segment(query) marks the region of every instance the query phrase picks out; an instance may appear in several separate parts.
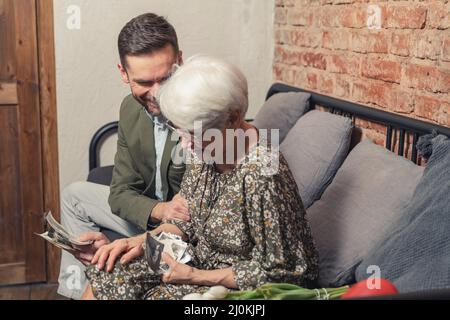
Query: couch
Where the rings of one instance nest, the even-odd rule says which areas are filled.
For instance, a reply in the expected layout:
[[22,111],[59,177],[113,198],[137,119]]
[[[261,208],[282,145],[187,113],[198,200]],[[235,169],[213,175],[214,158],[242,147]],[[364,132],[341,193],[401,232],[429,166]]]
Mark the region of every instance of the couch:
[[[446,189],[446,173],[446,160],[450,164],[450,128],[445,127],[409,118],[282,84],[276,83],[270,89],[264,103],[252,123],[260,129],[279,129],[280,148],[289,164],[304,204],[319,254],[320,272],[317,287],[333,287],[349,284],[375,276],[380,276],[392,281],[402,293],[392,298],[399,299],[450,298],[450,272],[448,266],[450,255],[445,227],[450,224],[450,205],[445,196],[450,188],[436,192],[426,192],[440,179],[439,185]],[[88,181],[105,184],[110,183],[112,166],[98,167],[98,150],[105,136],[117,130],[117,121],[102,127],[93,137],[90,147],[90,170]],[[363,137],[361,129],[356,126],[356,119],[374,122],[386,127],[386,139],[383,147]],[[434,232],[432,237],[426,231]],[[427,159],[433,166],[426,164]]]

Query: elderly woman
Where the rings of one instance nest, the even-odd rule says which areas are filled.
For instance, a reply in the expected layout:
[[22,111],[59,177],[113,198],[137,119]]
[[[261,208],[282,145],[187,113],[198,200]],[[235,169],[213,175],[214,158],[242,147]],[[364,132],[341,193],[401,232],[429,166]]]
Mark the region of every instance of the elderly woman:
[[[275,155],[254,126],[244,120],[248,105],[248,92],[246,79],[237,68],[220,60],[204,56],[197,56],[186,61],[161,88],[159,98],[162,112],[169,120],[168,127],[180,133],[184,148],[198,150],[191,154],[193,160],[187,167],[179,193],[188,201],[191,218],[190,222],[168,221],[151,232],[155,234],[164,231],[181,236],[188,244],[188,251],[193,259],[187,264],[179,263],[163,252],[162,259],[169,266],[169,270],[161,276],[154,273],[143,256],[143,245],[146,234],[116,241],[100,248],[92,261],[97,266],[91,265],[86,271],[90,284],[85,293],[85,298],[110,299],[180,299],[188,293],[203,292],[210,286],[222,285],[231,289],[245,290],[254,288],[268,282],[286,282],[307,286],[314,282],[318,274],[317,257],[303,205],[291,172],[281,153]],[[240,149],[238,136],[226,134],[230,132],[243,132],[247,137]],[[202,123],[201,133],[194,136],[195,123]],[[214,139],[206,139],[209,129],[215,129]],[[206,152],[212,143],[217,144],[212,152]],[[217,159],[230,160],[221,162]],[[274,159],[279,162],[274,166]]]

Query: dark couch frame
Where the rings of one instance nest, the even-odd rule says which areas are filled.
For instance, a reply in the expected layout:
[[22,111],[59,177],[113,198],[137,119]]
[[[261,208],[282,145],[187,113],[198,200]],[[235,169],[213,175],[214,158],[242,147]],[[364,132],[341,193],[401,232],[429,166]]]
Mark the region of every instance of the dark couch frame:
[[[413,137],[411,159],[415,163],[417,164],[418,158],[415,146],[419,137],[424,134],[431,133],[433,130],[450,137],[450,128],[411,118],[373,108],[320,94],[303,89],[279,83],[274,83],[267,93],[266,100],[275,94],[285,92],[306,92],[311,94],[310,103],[313,110],[317,105],[328,109],[333,113],[350,117],[354,120],[358,118],[382,124],[386,126],[386,138],[385,147],[393,152],[397,145],[397,153],[403,156],[407,156],[404,146],[406,140],[409,133]],[[117,132],[118,128],[118,122],[114,121],[103,126],[95,132],[91,140],[89,148],[89,172],[99,167],[99,151],[104,140],[109,136]],[[109,166],[110,170],[113,167]]]

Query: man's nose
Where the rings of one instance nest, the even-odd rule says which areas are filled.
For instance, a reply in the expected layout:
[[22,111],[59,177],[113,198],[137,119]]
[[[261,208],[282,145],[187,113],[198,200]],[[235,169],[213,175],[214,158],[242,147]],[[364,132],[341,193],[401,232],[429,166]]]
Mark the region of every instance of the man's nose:
[[150,90],[150,94],[155,98],[156,97],[158,92],[160,88],[160,84],[158,83],[154,83]]

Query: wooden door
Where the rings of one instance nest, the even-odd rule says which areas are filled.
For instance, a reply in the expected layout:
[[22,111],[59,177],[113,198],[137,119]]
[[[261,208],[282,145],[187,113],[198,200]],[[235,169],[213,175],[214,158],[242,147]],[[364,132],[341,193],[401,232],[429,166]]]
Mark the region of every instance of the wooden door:
[[37,0],[0,0],[0,285],[22,283],[42,282],[47,280],[46,259],[46,244],[33,233],[44,231],[43,214],[45,208],[44,199],[43,168],[41,122],[41,105],[40,78],[38,46]]

